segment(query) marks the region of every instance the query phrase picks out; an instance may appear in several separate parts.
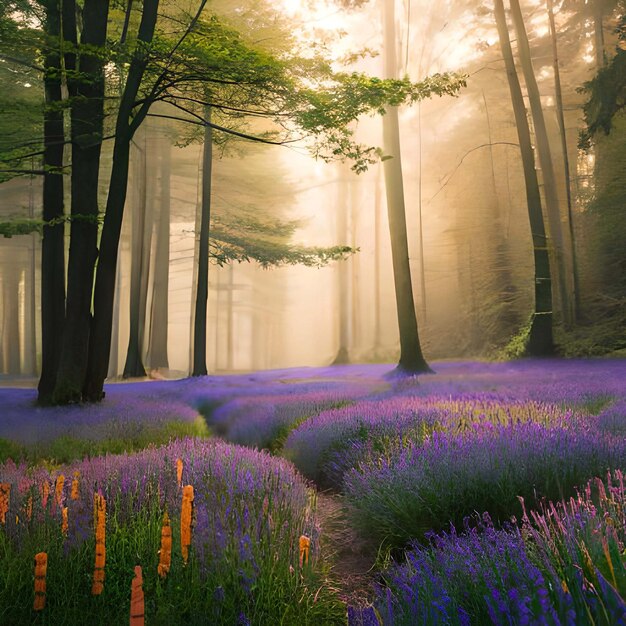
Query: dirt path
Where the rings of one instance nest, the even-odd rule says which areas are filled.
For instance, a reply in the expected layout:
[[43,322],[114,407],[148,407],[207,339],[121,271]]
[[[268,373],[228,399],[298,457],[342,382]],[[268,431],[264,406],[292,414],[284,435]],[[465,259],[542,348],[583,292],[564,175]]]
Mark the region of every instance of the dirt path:
[[375,579],[375,571],[373,567],[376,555],[371,545],[364,541],[350,525],[347,519],[341,496],[327,492],[317,492],[317,508],[322,534],[322,546],[332,564],[332,576],[338,585],[340,598],[349,606],[358,607],[368,605],[373,596],[373,583]]

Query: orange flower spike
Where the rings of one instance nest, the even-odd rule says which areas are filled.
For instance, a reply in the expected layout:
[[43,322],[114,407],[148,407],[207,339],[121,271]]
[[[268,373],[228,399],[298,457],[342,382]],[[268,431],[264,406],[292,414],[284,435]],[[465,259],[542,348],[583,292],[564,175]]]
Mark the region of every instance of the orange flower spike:
[[75,471],[74,476],[71,487],[71,494],[70,496],[72,500],[78,500],[80,495],[79,485],[80,473],[79,471]]
[[0,483],[0,523],[5,524],[6,520],[6,514],[9,508],[11,485],[10,483]]
[[166,511],[163,516],[161,535],[161,544],[159,556],[158,573],[161,578],[165,578],[170,569],[171,563],[172,533],[170,521]]
[[63,507],[62,512],[62,524],[61,528],[63,535],[67,535],[68,529],[68,507]]
[[26,505],[25,510],[26,508],[26,516],[28,521],[30,522],[32,518],[33,503],[33,499],[32,495],[29,495]]
[[105,573],[105,566],[106,554],[105,543],[106,521],[106,502],[104,497],[99,494],[94,494],[95,512],[95,562],[93,576],[92,591],[92,595],[99,595],[103,592]]
[[305,535],[301,535],[299,541],[299,558],[300,568],[307,564],[309,560],[309,554],[311,539]]
[[63,490],[65,479],[64,475],[60,474],[56,479],[55,490],[55,497],[57,505],[62,508],[63,498]]
[[177,481],[179,488],[182,486],[183,460],[179,458],[176,461],[176,471]]
[[50,491],[50,486],[48,482],[44,481],[41,486],[41,498],[42,508],[44,509],[46,508],[49,495]]
[[187,564],[189,551],[189,547],[191,544],[192,508],[192,504],[194,497],[194,493],[193,486],[187,484],[183,489],[181,513],[181,550],[184,563]]
[[46,593],[47,556],[46,552],[41,552],[35,555],[35,570],[34,593],[34,598],[33,609],[36,611],[40,611],[45,607]]
[[142,570],[140,566],[134,566],[135,576],[132,581],[131,586],[130,615],[130,626],[144,626],[145,605],[144,600]]

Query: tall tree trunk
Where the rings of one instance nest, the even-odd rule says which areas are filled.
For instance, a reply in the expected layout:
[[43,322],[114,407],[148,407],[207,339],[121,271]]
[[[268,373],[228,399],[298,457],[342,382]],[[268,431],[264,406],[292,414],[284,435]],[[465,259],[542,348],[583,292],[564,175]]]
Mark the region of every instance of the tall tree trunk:
[[151,308],[148,362],[150,369],[169,368],[167,345],[168,337],[168,312],[169,300],[168,295],[169,283],[170,207],[171,146],[167,136],[162,136],[160,140],[160,209],[155,253],[153,291]]
[[65,134],[64,129],[63,112],[59,105],[62,99],[60,43],[61,33],[61,16],[57,0],[47,0],[45,4],[45,31],[48,38],[48,46],[44,61],[45,72],[44,77],[45,102],[44,121],[44,147],[43,218],[45,225],[43,232],[41,266],[41,298],[42,354],[41,374],[38,386],[38,401],[41,405],[50,403],[55,385],[60,356],[65,313],[65,269],[64,246],[64,190],[62,170]]
[[382,347],[381,318],[381,272],[380,268],[381,256],[381,197],[381,167],[377,167],[374,197],[374,209],[375,213],[374,234],[374,310],[375,317],[374,324],[374,358],[378,359]]
[[65,324],[63,330],[62,349],[52,402],[59,404],[78,402],[82,399],[81,391],[84,382],[88,356],[94,269],[97,255],[98,220],[98,188],[100,159],[103,131],[104,93],[104,61],[101,54],[93,50],[104,47],[108,22],[109,0],[85,0],[82,14],[83,25],[78,57],[78,74],[69,80],[74,92],[71,108],[72,171],[71,182],[71,223]]
[[[339,325],[339,347],[333,363],[335,365],[346,364],[350,362],[348,349],[349,337],[349,282],[347,261],[339,261],[337,268],[338,307]],[[348,221],[348,184],[343,175],[343,169],[337,165],[339,173],[338,207],[335,213],[336,217],[336,230],[337,244],[347,245]]]
[[110,352],[118,249],[128,184],[129,154],[133,134],[148,113],[150,102],[145,103],[133,116],[133,109],[147,63],[147,51],[145,45],[153,40],[156,23],[159,0],[145,0],[137,38],[137,43],[130,65],[117,116],[112,168],[102,233],[94,293],[94,313],[89,340],[89,357],[83,395],[87,401],[99,401],[104,397],[103,388],[107,372]]
[[541,167],[549,229],[553,249],[554,267],[553,275],[557,280],[559,297],[563,320],[566,325],[571,325],[573,318],[571,291],[570,287],[572,274],[567,262],[570,256],[565,249],[562,230],[560,209],[556,181],[540,95],[532,63],[531,53],[519,0],[510,0],[511,14],[517,37],[517,45],[528,94],[534,127],[537,150]]
[[548,251],[548,243],[546,235],[541,204],[541,198],[535,165],[529,126],[522,93],[514,61],[504,7],[503,0],[494,0],[494,9],[500,43],[505,63],[520,148],[523,167],[529,219],[533,245],[534,267],[535,301],[529,337],[528,351],[531,356],[544,356],[552,354],[554,350],[552,331],[552,303],[551,276]]
[[593,10],[594,38],[594,46],[597,72],[598,71],[603,68],[606,62],[605,49],[605,44],[603,24],[604,13],[602,0],[592,0]]
[[572,285],[572,310],[574,323],[578,319],[580,312],[580,302],[578,268],[576,249],[576,242],[574,226],[570,165],[567,140],[560,73],[557,36],[553,4],[553,0],[547,0],[547,6],[552,44],[554,78],[555,82],[555,100],[563,160],[567,208],[567,217],[569,240],[569,247],[571,255]]
[[[400,341],[400,356],[398,367],[400,371],[415,373],[431,371],[422,354],[418,332],[412,286],[408,246],[398,116],[398,107],[388,107],[383,118],[383,142],[385,153],[392,158],[384,162],[385,183],[391,242],[393,268]],[[395,23],[395,0],[383,0],[383,24],[384,28],[383,45],[384,69],[385,78],[395,78],[397,73],[397,63]]]
[[19,274],[16,267],[5,266],[2,278],[2,326],[0,334],[0,344],[3,361],[3,371],[10,376],[18,376],[22,373],[21,368],[20,345],[19,308]]
[[[350,289],[351,293],[351,343],[353,351],[356,352],[361,336],[360,311],[361,313],[360,298],[360,272],[359,257],[354,254],[349,260],[351,271]],[[353,179],[350,183],[350,244],[353,248],[357,249],[357,233],[359,213],[359,198],[357,192],[359,188],[360,181]]]
[[148,184],[148,157],[152,152],[148,146],[148,136],[147,123],[140,131],[142,147],[137,146],[138,178],[139,182],[137,200],[133,207],[133,219],[131,243],[131,283],[130,306],[130,327],[129,342],[123,377],[142,377],[146,375],[143,359],[144,333],[146,318],[150,265],[152,230],[153,226],[152,213],[152,184]]
[[[192,376],[204,376],[208,374],[206,360],[207,324],[209,245],[210,225],[211,199],[212,155],[212,128],[206,124],[204,134],[202,182],[202,197],[199,242],[198,277],[195,298],[195,308],[193,342],[194,351]],[[210,122],[210,109],[207,107],[205,117]]]

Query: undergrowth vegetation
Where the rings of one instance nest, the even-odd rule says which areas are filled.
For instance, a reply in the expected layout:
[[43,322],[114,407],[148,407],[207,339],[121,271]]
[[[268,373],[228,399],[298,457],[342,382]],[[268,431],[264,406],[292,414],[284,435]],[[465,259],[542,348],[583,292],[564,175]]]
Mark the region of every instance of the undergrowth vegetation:
[[[388,379],[386,367],[366,366],[242,377],[112,386],[103,405],[73,407],[61,415],[54,409],[34,409],[23,389],[6,392],[6,417],[0,427],[0,624],[82,624],[87,614],[93,623],[112,624],[127,621],[134,567],[142,566],[146,619],[152,624],[385,624],[574,624],[610,626],[626,622],[626,535],[624,472],[626,464],[626,363],[618,360],[597,361],[439,364],[435,376]],[[347,606],[325,545],[325,525],[316,510],[315,486],[340,492],[347,524],[373,555],[378,554],[367,606]],[[35,612],[33,557],[47,553],[46,607]],[[90,594],[99,552],[100,531],[107,538],[102,594]],[[105,502],[104,531],[99,530],[98,503]],[[164,533],[170,533],[170,549],[163,542]]]

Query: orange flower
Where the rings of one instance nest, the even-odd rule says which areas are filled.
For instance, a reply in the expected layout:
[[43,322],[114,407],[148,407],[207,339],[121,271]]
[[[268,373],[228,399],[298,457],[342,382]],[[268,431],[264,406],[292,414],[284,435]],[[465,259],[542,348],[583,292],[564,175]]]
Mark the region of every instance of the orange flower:
[[181,513],[181,550],[184,563],[187,564],[188,558],[188,551],[191,544],[192,509],[192,504],[194,497],[194,491],[193,486],[188,485],[183,488],[183,491]]
[[46,552],[41,552],[35,555],[35,570],[34,593],[34,600],[33,609],[36,611],[40,611],[45,607],[46,591],[47,556]]
[[79,484],[80,472],[75,470],[74,477],[72,483],[71,490],[71,494],[70,496],[72,500],[79,500]]
[[55,499],[58,506],[62,508],[63,500],[63,490],[65,479],[64,475],[60,474],[56,479],[55,490]]
[[5,524],[6,520],[6,514],[9,508],[10,493],[11,489],[11,483],[0,483],[0,523]]
[[309,554],[311,539],[305,535],[301,535],[299,541],[299,562],[301,568],[308,563],[309,559]]
[[41,486],[41,500],[42,506],[45,510],[46,507],[50,491],[50,486],[48,482],[44,481]]
[[130,615],[130,626],[144,626],[144,614],[145,612],[144,601],[142,570],[140,566],[134,566],[135,576],[132,581],[131,586]]
[[161,545],[159,555],[158,573],[161,578],[165,578],[170,569],[171,563],[172,533],[171,526],[168,514],[165,512],[163,516],[161,535]]
[[62,512],[62,525],[61,529],[63,534],[67,536],[68,528],[68,507],[63,507]]
[[104,497],[97,492],[94,496],[94,506],[95,514],[94,518],[95,534],[95,562],[93,576],[92,591],[92,595],[99,595],[102,593],[105,574],[105,562],[106,556],[105,543],[106,521],[106,502]]
[[176,471],[178,486],[181,487],[182,485],[183,462],[179,457],[176,461]]

